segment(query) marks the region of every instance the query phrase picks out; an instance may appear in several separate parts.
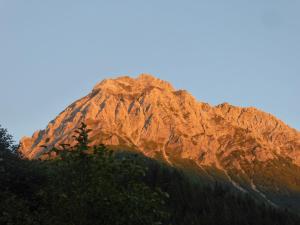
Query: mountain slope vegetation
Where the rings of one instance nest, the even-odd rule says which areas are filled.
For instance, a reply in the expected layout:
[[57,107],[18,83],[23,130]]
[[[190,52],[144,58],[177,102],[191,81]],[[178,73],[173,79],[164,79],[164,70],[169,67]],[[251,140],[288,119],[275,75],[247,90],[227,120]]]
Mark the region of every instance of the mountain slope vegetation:
[[218,184],[210,185],[203,184],[200,180],[194,180],[181,170],[134,153],[110,151],[104,145],[89,147],[88,135],[89,131],[83,123],[75,134],[76,146],[62,145],[58,148],[53,148],[44,155],[44,160],[29,160],[16,154],[12,139],[5,129],[0,129],[0,184],[0,224],[27,225],[60,225],[71,224],[75,225],[104,224],[111,225],[124,224],[139,225],[143,224],[184,225],[198,224],[203,225],[257,225],[293,225],[300,224],[300,218],[287,210],[275,208],[262,202],[258,202],[249,195],[242,195]]

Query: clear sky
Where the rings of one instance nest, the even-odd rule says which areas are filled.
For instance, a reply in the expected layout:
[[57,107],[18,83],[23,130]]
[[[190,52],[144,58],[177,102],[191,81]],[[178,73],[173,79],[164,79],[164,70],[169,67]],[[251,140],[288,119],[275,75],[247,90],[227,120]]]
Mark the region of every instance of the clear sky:
[[17,139],[25,135],[31,136],[34,130],[41,129],[68,105],[78,98],[87,94],[97,82],[105,78],[121,75],[135,76],[141,73],[148,73],[169,81],[177,88],[187,89],[200,101],[207,102],[213,105],[226,102],[242,106],[254,106],[271,113],[295,128],[300,129],[300,8],[300,0],[193,0],[135,0],[107,0],[89,1],[63,0],[0,0],[0,124],[8,129]]

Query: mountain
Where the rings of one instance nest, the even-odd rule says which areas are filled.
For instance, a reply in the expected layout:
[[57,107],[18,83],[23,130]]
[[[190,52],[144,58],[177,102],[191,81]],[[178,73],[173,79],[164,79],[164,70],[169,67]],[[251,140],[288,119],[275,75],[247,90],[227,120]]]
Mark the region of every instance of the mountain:
[[92,131],[89,133],[91,141],[90,146],[104,144],[116,148],[138,151],[149,157],[165,161],[169,165],[183,168],[192,171],[209,180],[226,182],[241,192],[247,192],[275,206],[285,206],[300,212],[300,133],[273,116],[252,107],[247,108],[237,107],[226,103],[216,106],[212,106],[206,103],[199,102],[185,90],[175,90],[170,84],[145,73],[136,78],[124,77],[105,80],[95,86],[90,94],[75,102],[68,107],[42,130],[35,132],[32,137],[24,137],[20,143],[20,151],[28,158],[43,157],[44,153],[55,146],[57,147],[61,144],[74,144],[73,132],[84,121]]

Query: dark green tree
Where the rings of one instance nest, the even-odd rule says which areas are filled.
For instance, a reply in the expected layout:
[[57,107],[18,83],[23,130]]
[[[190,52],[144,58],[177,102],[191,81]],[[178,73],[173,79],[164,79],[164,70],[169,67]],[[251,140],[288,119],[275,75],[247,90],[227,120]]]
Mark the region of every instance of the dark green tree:
[[44,189],[39,194],[48,206],[49,212],[52,216],[51,224],[66,224],[87,225],[91,224],[112,225],[126,225],[143,224],[147,225],[162,224],[168,215],[165,211],[164,203],[166,196],[162,191],[152,189],[141,181],[146,173],[146,168],[137,164],[132,160],[128,158],[117,159],[112,152],[103,145],[91,148],[88,145],[88,129],[83,123],[74,136],[78,143],[73,147],[68,147],[65,144],[61,150],[55,149],[57,156],[54,160],[48,160],[48,165],[49,182]]
[[7,130],[0,125],[0,154],[4,154],[6,155],[14,152],[15,148],[14,141],[13,142],[13,137],[9,134]]

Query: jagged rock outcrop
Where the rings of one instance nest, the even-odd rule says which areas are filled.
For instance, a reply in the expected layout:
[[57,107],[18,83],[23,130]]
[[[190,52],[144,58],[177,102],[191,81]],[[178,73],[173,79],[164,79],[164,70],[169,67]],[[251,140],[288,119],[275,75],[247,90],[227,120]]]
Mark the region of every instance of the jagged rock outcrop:
[[213,107],[208,104],[197,102],[194,97],[184,90],[176,90],[168,83],[148,75],[142,74],[136,79],[127,77],[105,80],[95,86],[90,94],[69,106],[54,120],[50,122],[46,129],[35,133],[32,138],[22,138],[20,150],[28,157],[32,158],[38,156],[43,151],[41,146],[46,144],[50,147],[63,143],[73,143],[72,132],[83,121],[94,131],[91,133],[92,145],[102,143],[109,145],[121,145],[138,149],[148,156],[152,156],[157,152],[163,152],[164,156],[168,158],[175,154],[181,157],[195,160],[207,165],[215,163],[217,154],[229,155],[233,151],[238,149],[244,151],[250,161],[256,159],[263,161],[276,158],[277,155],[289,158],[296,164],[300,166],[300,133],[284,124],[273,116],[253,108],[243,108],[230,105],[226,103]]
[[[178,159],[190,160],[206,171],[210,166],[223,171],[233,185],[241,189],[245,189],[242,183],[247,183],[252,190],[263,196],[262,190],[266,188],[267,184],[263,184],[259,177],[270,176],[265,174],[270,163],[279,162],[293,166],[298,169],[300,165],[300,133],[296,130],[291,128],[275,117],[252,107],[248,108],[237,107],[226,103],[214,107],[206,103],[199,102],[191,95],[187,91],[174,89],[171,84],[148,75],[142,74],[135,79],[127,77],[105,80],[95,86],[91,93],[67,107],[59,116],[49,123],[45,130],[38,131],[30,138],[26,137],[21,140],[20,150],[26,157],[33,158],[38,157],[48,150],[40,146],[46,145],[49,149],[62,143],[75,144],[72,137],[74,130],[84,121],[92,131],[90,135],[92,145],[103,144],[131,149],[137,149],[147,156],[152,157],[159,155],[167,162],[171,164]],[[300,175],[291,174],[293,182],[289,186],[294,190],[300,191]],[[277,188],[286,180],[282,181],[277,178],[272,177],[270,183]],[[280,168],[270,166],[275,170],[281,172]]]

